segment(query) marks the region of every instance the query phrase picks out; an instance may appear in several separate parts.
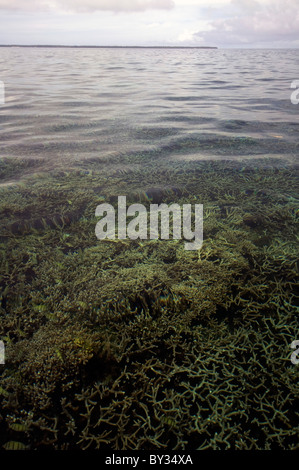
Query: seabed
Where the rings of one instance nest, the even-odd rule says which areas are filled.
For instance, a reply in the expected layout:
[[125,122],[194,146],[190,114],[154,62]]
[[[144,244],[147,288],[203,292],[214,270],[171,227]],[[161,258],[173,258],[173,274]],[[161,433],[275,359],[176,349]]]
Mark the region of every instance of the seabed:
[[[150,159],[147,154],[135,154],[103,160],[84,160],[73,168],[41,172],[38,160],[5,158],[0,161],[1,188],[0,279],[0,338],[5,345],[5,364],[0,366],[0,445],[5,449],[85,450],[100,449],[118,450],[277,449],[298,449],[298,366],[291,361],[291,342],[298,339],[298,176],[296,168],[281,158],[203,160],[161,157],[153,152]],[[204,241],[201,250],[186,251],[183,240],[98,240],[95,235],[95,208],[103,202],[116,203],[118,195],[126,195],[128,203],[204,204]],[[18,182],[18,173],[27,176]]]

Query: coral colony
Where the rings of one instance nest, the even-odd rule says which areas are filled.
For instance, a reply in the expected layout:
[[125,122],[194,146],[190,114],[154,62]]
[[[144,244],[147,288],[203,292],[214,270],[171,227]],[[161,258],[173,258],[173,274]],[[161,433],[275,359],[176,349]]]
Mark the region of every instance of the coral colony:
[[[145,449],[153,451],[210,449],[298,449],[298,343],[297,305],[298,301],[298,220],[297,179],[293,168],[280,159],[224,162],[180,162],[155,168],[150,162],[158,154],[121,155],[122,171],[115,170],[116,162],[89,162],[89,169],[59,170],[35,176],[40,161],[32,159],[2,159],[0,171],[4,182],[17,172],[29,174],[24,184],[1,188],[0,208],[2,223],[0,235],[0,338],[5,347],[5,364],[0,365],[0,445],[7,449],[101,449],[118,450]],[[170,222],[180,213],[182,221],[170,229],[169,239],[163,239],[168,225],[157,227],[150,224],[151,204],[166,204]],[[231,137],[226,148],[224,140],[213,140],[213,151],[242,153],[250,144],[251,152],[256,141]],[[194,250],[194,244],[200,241],[201,209],[197,202],[203,203],[204,240],[200,250]],[[115,238],[96,239],[95,226],[100,236],[115,227]],[[186,249],[182,240],[173,235],[185,237],[193,249]],[[144,228],[145,210],[137,203],[147,208],[147,239]],[[180,140],[177,151],[192,144]],[[193,138],[192,148],[206,143]],[[125,194],[121,200],[117,211],[118,194]],[[188,221],[184,225],[184,204]]]

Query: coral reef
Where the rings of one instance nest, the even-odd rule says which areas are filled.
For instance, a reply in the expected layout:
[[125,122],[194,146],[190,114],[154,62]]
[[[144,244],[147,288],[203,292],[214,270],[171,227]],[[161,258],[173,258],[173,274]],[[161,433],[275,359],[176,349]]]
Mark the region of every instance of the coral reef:
[[[215,161],[175,161],[156,164],[155,158],[161,158],[160,152],[150,160],[147,154],[136,153],[104,161],[84,161],[75,168],[27,176],[24,182],[1,187],[0,274],[0,339],[5,342],[6,362],[0,368],[0,444],[5,449],[149,449],[187,450],[206,449],[298,449],[298,367],[290,361],[290,344],[298,336],[298,181],[296,169],[279,160]],[[126,195],[128,203],[141,202],[146,206],[152,202],[204,204],[204,242],[201,251],[185,252],[183,240],[97,240],[95,236],[95,207],[103,201],[114,203],[118,195]],[[182,141],[177,150],[184,152],[209,144],[207,136],[202,142]],[[13,173],[14,160],[2,161],[3,182]],[[35,162],[17,162],[20,169],[35,166]],[[248,143],[236,138],[236,149]]]

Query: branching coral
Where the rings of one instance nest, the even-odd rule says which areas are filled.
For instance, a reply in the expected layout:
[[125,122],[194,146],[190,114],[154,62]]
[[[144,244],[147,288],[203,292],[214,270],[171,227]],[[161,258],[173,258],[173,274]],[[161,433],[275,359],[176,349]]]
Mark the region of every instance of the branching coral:
[[[298,333],[297,311],[298,295],[296,184],[293,168],[247,165],[229,162],[174,162],[171,168],[147,160],[148,155],[123,156],[123,166],[117,161],[111,169],[108,161],[99,169],[97,162],[88,162],[92,170],[60,171],[38,179],[28,177],[30,184],[3,189],[0,209],[3,221],[0,250],[0,337],[6,344],[6,364],[1,370],[0,401],[1,405],[0,442],[9,449],[15,443],[33,449],[236,449],[293,449],[298,447],[298,369],[290,360],[290,345]],[[147,205],[155,198],[168,203],[204,203],[204,243],[200,252],[185,252],[183,241],[141,240],[97,241],[94,232],[95,224],[94,211],[99,201],[114,201],[116,194],[127,194],[129,202],[142,202]],[[180,142],[179,151],[197,148],[198,142]],[[7,162],[4,173],[10,175]],[[236,140],[235,148],[244,144]]]

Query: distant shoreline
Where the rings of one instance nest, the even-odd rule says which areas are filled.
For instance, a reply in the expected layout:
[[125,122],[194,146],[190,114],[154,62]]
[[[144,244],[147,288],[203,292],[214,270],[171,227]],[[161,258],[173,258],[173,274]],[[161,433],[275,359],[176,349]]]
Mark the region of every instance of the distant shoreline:
[[25,48],[23,47],[38,48],[99,48],[104,49],[108,48],[113,49],[218,49],[218,47],[212,46],[107,46],[85,45],[20,45],[16,44],[6,45],[1,45],[0,43],[0,47],[20,47]]

